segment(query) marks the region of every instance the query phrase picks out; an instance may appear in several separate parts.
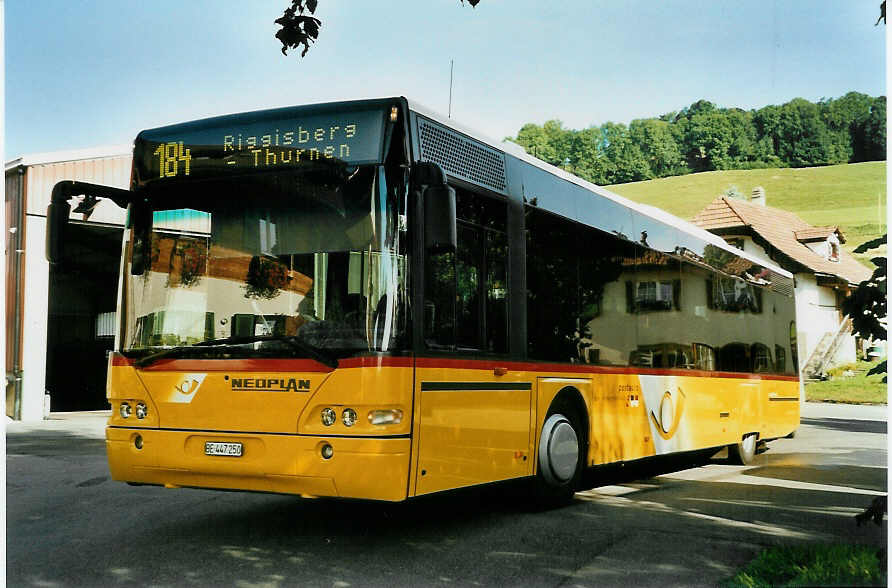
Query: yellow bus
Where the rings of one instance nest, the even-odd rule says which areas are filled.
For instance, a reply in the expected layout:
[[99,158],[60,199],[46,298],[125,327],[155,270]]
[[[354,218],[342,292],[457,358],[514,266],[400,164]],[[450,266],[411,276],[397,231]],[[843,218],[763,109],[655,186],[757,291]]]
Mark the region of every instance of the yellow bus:
[[65,230],[74,197],[81,213],[107,197],[126,209],[115,350],[110,359],[107,396],[113,410],[105,431],[111,477],[132,484],[229,489],[393,501],[473,485],[526,478],[536,498],[563,502],[602,466],[724,448],[740,463],[749,463],[766,441],[789,435],[798,427],[800,401],[792,275],[766,260],[733,248],[720,238],[652,207],[637,204],[531,157],[515,146],[493,142],[402,97],[303,106],[224,116],[143,131],[135,139],[131,189],[127,191],[74,182],[58,183],[48,213],[47,256],[51,263],[66,263]]

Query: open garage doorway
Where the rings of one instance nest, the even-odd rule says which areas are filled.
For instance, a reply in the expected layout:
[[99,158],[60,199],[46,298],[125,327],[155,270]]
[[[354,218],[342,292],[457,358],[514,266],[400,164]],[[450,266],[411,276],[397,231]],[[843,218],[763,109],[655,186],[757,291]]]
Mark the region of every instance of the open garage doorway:
[[116,305],[122,234],[121,227],[70,223],[65,246],[70,249],[72,261],[61,267],[50,267],[49,286],[46,387],[51,396],[51,408],[52,412],[108,409],[105,395],[108,355],[113,348]]

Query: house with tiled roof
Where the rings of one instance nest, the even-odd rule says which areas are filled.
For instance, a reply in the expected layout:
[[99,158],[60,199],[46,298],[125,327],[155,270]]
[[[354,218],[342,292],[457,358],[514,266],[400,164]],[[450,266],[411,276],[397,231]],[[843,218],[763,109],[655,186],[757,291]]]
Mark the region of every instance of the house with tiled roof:
[[817,376],[834,364],[855,361],[857,340],[851,333],[851,321],[843,316],[841,309],[842,301],[864,280],[870,277],[871,271],[842,249],[845,237],[838,226],[812,226],[792,213],[765,205],[765,192],[757,187],[750,202],[721,195],[693,218],[693,223],[722,237],[731,244],[760,258],[772,261],[794,274],[797,317],[798,360],[803,374],[807,377]]

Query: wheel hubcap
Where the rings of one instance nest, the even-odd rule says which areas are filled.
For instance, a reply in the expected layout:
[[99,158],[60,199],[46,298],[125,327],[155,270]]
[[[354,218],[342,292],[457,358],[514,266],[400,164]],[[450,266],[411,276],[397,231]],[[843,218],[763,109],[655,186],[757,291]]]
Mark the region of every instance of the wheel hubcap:
[[756,441],[756,435],[750,435],[745,437],[742,443],[742,447],[744,451],[747,455],[754,453]]
[[553,484],[562,484],[572,479],[577,467],[579,452],[579,441],[574,429],[566,417],[557,414],[549,417],[544,426],[540,443],[539,455],[540,469],[547,481]]

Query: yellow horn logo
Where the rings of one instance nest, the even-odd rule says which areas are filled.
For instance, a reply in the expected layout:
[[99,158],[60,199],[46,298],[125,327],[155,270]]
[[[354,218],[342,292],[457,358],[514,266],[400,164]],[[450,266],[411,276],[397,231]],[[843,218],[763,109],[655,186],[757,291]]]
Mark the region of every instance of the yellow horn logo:
[[658,433],[662,439],[667,440],[671,439],[677,431],[683,412],[685,395],[680,388],[677,391],[676,399],[673,403],[673,396],[669,391],[665,392],[660,402],[659,409],[659,416],[651,410],[650,415]]
[[178,392],[184,395],[191,395],[196,390],[199,385],[198,381],[194,379],[186,381],[179,385],[176,385],[175,388]]

